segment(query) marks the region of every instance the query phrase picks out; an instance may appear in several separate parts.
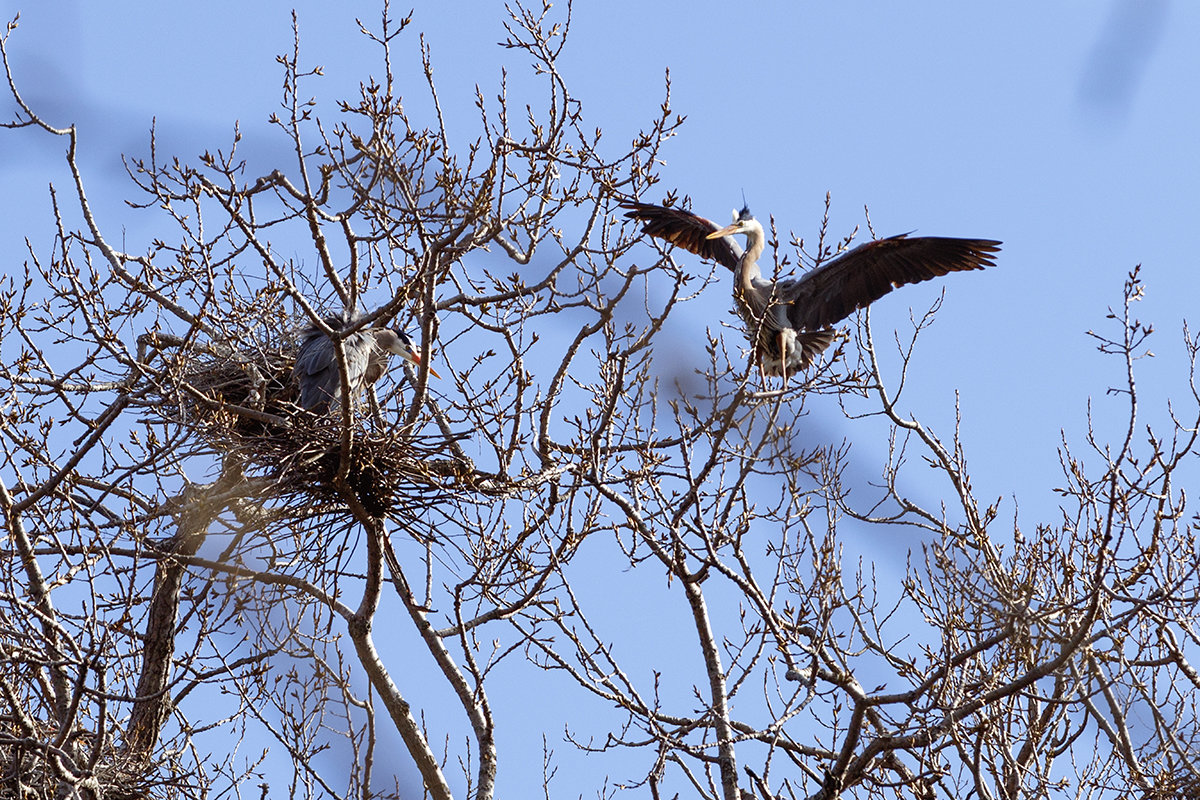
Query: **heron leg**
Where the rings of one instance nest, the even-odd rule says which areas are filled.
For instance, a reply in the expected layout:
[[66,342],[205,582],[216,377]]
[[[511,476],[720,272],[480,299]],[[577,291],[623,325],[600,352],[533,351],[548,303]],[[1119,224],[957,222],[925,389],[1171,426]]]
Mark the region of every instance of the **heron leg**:
[[761,336],[755,338],[755,344],[751,352],[751,356],[759,367],[760,377],[764,391],[768,385],[768,376],[765,365],[765,358],[767,355],[767,350]]
[[781,373],[784,387],[786,388],[789,376],[788,371],[788,355],[786,347],[786,337],[784,331],[780,331],[778,335],[778,343],[780,355],[781,367]]

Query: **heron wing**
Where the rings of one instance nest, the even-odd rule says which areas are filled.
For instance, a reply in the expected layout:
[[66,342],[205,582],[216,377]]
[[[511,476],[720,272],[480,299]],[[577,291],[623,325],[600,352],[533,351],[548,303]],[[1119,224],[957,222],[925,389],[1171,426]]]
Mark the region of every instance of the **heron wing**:
[[350,397],[356,397],[362,391],[365,375],[376,347],[373,329],[365,329],[354,334],[343,341],[346,363],[346,367],[350,390]]
[[685,210],[644,203],[631,202],[622,204],[622,208],[628,209],[624,216],[644,223],[642,229],[644,233],[667,241],[705,259],[722,265],[731,270],[735,269],[743,251],[733,237],[727,236],[716,239],[706,239],[708,235],[721,229],[719,224]]
[[300,390],[300,404],[303,408],[320,413],[328,409],[331,403],[338,395],[340,377],[333,343],[325,334],[316,329],[309,329],[305,334],[300,345],[293,371]]
[[781,281],[776,288],[776,301],[790,304],[787,314],[795,327],[810,330],[826,328],[884,296],[895,288],[924,281],[958,271],[976,270],[995,265],[994,258],[1002,243],[994,240],[936,237],[907,238],[907,233],[863,244],[796,279]]
[[[300,389],[300,405],[306,409],[320,413],[326,411],[341,395],[340,389],[341,377],[335,343],[316,326],[305,329],[293,370]],[[368,332],[360,331],[344,339],[342,344],[351,397],[360,391],[374,345],[374,335]],[[341,317],[330,317],[324,321],[336,330],[346,323]]]

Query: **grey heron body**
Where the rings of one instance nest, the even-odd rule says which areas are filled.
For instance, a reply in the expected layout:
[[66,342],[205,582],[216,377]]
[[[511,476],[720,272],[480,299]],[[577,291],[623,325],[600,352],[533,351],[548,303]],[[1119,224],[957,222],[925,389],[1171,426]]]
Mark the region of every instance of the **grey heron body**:
[[[734,271],[734,300],[754,349],[754,357],[766,375],[786,376],[806,368],[835,338],[834,324],[900,286],[920,282],[957,271],[975,270],[994,265],[994,257],[1001,243],[993,240],[898,235],[862,244],[796,278],[772,280],[763,277],[758,261],[765,249],[765,229],[745,207],[733,215],[733,222],[725,227],[682,209],[639,203],[625,203],[626,216],[643,223],[643,231],[724,266]],[[743,251],[733,236],[745,235],[746,247]]]
[[[413,364],[420,364],[410,338],[400,329],[363,327],[341,338],[341,347],[344,357],[348,391],[343,391],[337,344],[322,328],[314,324],[303,330],[293,373],[300,390],[300,406],[319,415],[339,406],[345,397],[350,397],[352,402],[366,389],[379,380],[386,372],[391,355],[396,355]],[[352,328],[362,319],[353,313],[327,316],[322,321],[325,326],[339,333]],[[430,369],[431,374],[438,378],[436,371]]]

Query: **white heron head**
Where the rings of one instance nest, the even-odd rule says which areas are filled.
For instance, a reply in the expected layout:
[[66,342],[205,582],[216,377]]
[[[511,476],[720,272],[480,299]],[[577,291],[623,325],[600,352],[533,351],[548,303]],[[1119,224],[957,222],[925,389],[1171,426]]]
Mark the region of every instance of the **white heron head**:
[[[375,338],[377,347],[383,352],[398,355],[406,361],[415,365],[419,365],[421,360],[410,337],[402,330],[390,328],[375,329]],[[437,378],[441,377],[432,367],[428,371]]]
[[707,235],[706,239],[715,239],[736,234],[751,235],[756,233],[761,235],[763,231],[761,224],[755,219],[746,205],[740,211],[734,210],[732,214],[733,220],[731,224]]

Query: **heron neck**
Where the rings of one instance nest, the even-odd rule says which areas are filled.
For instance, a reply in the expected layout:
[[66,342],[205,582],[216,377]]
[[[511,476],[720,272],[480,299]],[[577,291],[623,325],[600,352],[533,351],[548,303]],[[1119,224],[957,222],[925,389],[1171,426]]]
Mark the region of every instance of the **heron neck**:
[[739,262],[742,282],[747,285],[753,280],[761,276],[761,271],[758,265],[758,261],[764,250],[765,243],[762,234],[756,231],[746,234],[746,249]]

